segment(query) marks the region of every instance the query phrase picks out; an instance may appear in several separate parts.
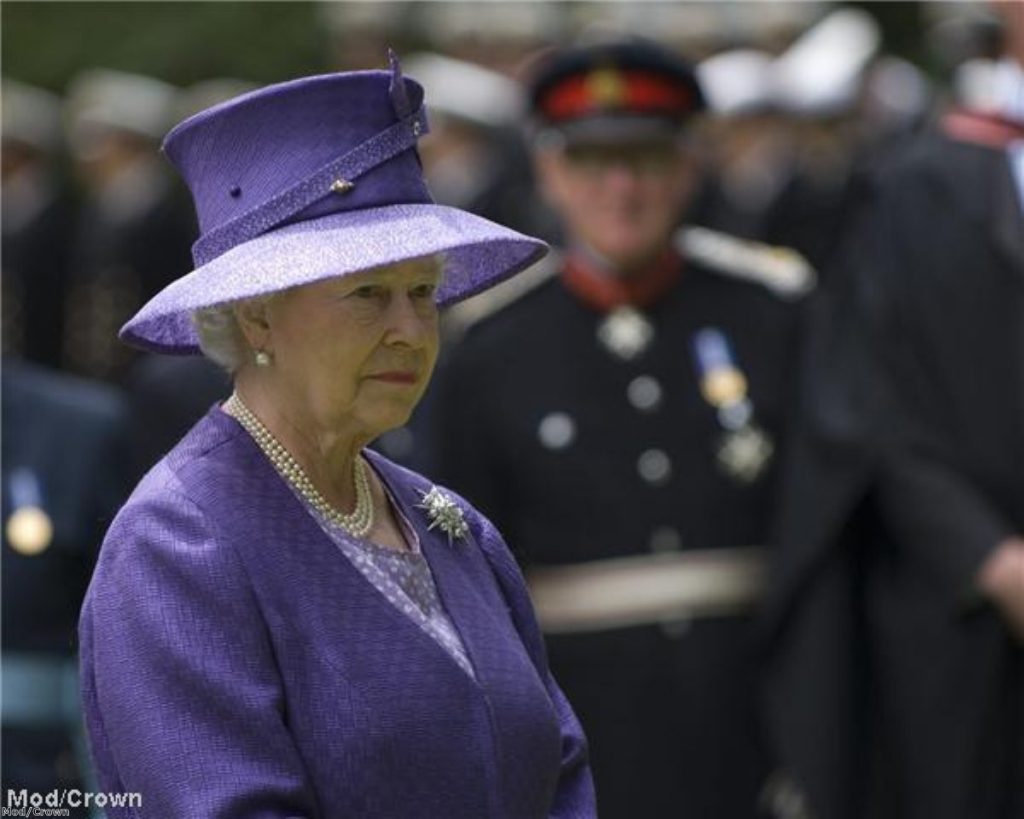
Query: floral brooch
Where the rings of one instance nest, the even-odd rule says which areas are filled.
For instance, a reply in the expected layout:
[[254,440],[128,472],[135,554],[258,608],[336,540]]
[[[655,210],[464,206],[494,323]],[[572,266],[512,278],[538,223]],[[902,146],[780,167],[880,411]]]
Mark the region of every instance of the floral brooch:
[[438,528],[448,536],[449,544],[455,539],[460,539],[468,533],[469,528],[464,519],[461,508],[454,502],[450,496],[435,486],[423,495],[421,501],[417,507],[425,510],[427,517],[431,520],[428,530]]

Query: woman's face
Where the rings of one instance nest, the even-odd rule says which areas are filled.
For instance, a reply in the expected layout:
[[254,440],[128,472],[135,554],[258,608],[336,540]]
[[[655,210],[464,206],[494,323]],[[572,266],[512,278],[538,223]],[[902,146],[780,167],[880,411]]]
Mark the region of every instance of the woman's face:
[[285,291],[267,304],[268,352],[272,353],[274,376],[284,392],[279,394],[302,415],[311,415],[317,426],[369,438],[405,423],[427,387],[439,349],[438,314],[435,298],[441,275],[441,263],[433,258],[412,260],[340,278],[330,279]]

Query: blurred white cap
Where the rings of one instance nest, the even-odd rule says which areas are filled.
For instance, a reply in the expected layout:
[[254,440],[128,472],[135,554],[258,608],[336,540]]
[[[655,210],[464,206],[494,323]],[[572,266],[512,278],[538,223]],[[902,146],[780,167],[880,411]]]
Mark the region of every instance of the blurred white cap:
[[957,68],[953,80],[953,92],[956,103],[965,108],[1001,114],[1014,120],[1024,122],[1024,69],[1011,59],[990,60],[981,58],[966,61]]
[[417,4],[416,26],[426,34],[431,41],[439,44],[466,38],[478,38],[501,41],[543,41],[559,35],[565,24],[565,11],[562,4],[532,0],[485,0],[474,2],[435,0],[434,2]]
[[866,80],[866,91],[868,114],[878,122],[894,124],[912,122],[926,113],[933,101],[934,90],[930,81],[921,69],[901,58],[889,55],[879,59],[872,67]]
[[75,150],[86,148],[96,136],[114,131],[123,131],[159,142],[174,123],[178,88],[151,77],[105,69],[88,69],[77,75],[69,87],[66,105],[68,120],[69,142]]
[[401,32],[404,23],[409,14],[409,4],[400,2],[338,2],[334,0],[329,0],[317,4],[318,13],[334,35],[357,35],[372,32],[380,34]]
[[997,61],[983,58],[966,60],[955,69],[952,85],[954,97],[957,104],[967,108],[985,110],[995,108],[996,92]]
[[845,113],[855,104],[864,70],[878,51],[881,41],[879,26],[871,15],[859,9],[847,8],[831,13],[799,37],[775,62],[773,76],[776,101],[785,109],[805,115],[822,116]]
[[772,84],[771,80],[772,56],[766,52],[754,49],[733,49],[721,52],[700,62],[696,68],[699,83],[710,108],[714,112],[727,115],[753,112],[765,109],[771,105]]
[[499,127],[512,124],[523,114],[526,106],[525,91],[517,82],[482,66],[433,53],[419,53],[403,59],[403,72],[423,85],[428,111],[436,112],[483,127]]
[[254,90],[258,88],[257,84],[233,78],[211,78],[199,82],[180,91],[177,96],[175,107],[175,121],[183,120],[197,113],[227,100]]
[[4,141],[13,140],[45,152],[56,152],[60,147],[62,138],[61,99],[51,92],[10,79],[4,78],[2,84],[2,112],[0,122]]

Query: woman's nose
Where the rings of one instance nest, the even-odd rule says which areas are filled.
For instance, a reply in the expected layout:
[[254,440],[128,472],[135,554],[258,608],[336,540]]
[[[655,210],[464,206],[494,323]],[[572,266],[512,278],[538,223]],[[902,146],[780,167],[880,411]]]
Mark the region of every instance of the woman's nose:
[[424,346],[432,330],[434,317],[426,315],[422,304],[416,299],[405,292],[392,297],[389,305],[388,314],[389,327],[386,340],[392,343],[403,343],[416,348]]

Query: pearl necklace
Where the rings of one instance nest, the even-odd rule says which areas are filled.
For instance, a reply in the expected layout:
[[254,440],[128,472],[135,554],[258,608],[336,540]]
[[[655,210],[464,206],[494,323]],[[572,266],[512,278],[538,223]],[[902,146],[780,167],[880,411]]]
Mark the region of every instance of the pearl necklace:
[[375,515],[374,503],[367,474],[367,468],[361,456],[356,458],[353,468],[353,474],[356,493],[356,507],[349,515],[342,512],[330,504],[316,488],[296,460],[245,405],[236,392],[223,405],[224,410],[235,418],[252,437],[277,470],[322,517],[354,537],[363,538],[372,528]]

